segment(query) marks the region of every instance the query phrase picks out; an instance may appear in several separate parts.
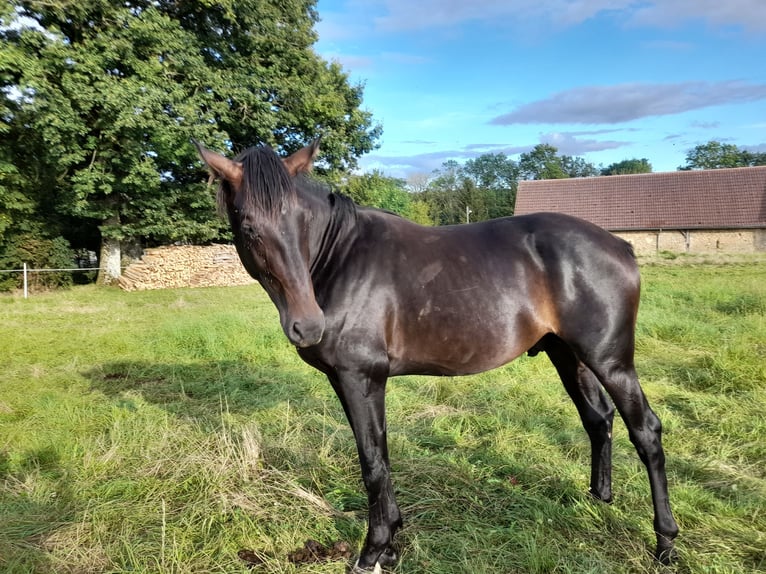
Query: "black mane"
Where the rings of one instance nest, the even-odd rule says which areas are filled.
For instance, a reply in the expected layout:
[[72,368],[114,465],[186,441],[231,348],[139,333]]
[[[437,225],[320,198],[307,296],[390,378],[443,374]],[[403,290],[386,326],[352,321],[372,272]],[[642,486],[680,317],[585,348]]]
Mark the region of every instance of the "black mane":
[[357,217],[357,209],[359,206],[348,196],[340,192],[332,190],[330,186],[324,183],[305,175],[300,175],[296,180],[296,185],[301,189],[320,197],[325,196],[328,203],[332,210],[334,219],[346,222],[355,222]]
[[[243,165],[243,174],[242,189],[244,193],[242,210],[249,212],[255,211],[270,217],[276,217],[287,207],[296,202],[296,187],[321,197],[324,193],[332,210],[334,222],[355,222],[357,217],[357,206],[353,200],[344,194],[330,190],[326,184],[317,181],[305,175],[300,175],[292,180],[280,157],[268,146],[249,147],[234,159]],[[220,213],[225,214],[227,205],[223,183],[217,192],[217,201]]]
[[[244,194],[241,210],[252,213],[256,211],[269,217],[275,217],[287,207],[295,202],[296,193],[290,177],[281,159],[269,146],[259,146],[250,148],[239,154],[234,160],[243,165],[242,190]],[[217,200],[219,207],[225,212],[226,201],[224,185],[218,189]]]

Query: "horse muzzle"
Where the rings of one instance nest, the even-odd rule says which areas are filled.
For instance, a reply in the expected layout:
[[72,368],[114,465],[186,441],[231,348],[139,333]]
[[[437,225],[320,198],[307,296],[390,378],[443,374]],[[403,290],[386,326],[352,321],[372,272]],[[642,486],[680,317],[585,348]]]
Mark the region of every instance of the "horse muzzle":
[[325,322],[324,315],[321,314],[316,317],[305,317],[291,321],[285,329],[285,333],[291,343],[297,347],[302,348],[310,347],[319,343],[323,336],[325,328]]

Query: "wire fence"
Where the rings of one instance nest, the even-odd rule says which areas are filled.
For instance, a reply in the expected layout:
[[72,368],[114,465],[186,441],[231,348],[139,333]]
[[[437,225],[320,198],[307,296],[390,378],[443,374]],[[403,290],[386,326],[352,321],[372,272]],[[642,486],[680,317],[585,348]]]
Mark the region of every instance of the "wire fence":
[[0,270],[0,274],[21,273],[23,277],[22,286],[24,299],[27,299],[29,295],[29,291],[30,275],[34,273],[71,272],[84,272],[99,271],[102,269],[98,267],[55,268],[42,268],[38,269],[30,268],[25,262],[22,268],[18,269],[12,269]]

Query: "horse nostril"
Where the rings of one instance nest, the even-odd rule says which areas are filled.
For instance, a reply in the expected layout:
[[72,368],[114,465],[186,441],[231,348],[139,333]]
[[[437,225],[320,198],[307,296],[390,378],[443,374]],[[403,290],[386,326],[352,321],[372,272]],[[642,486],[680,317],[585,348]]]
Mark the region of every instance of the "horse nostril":
[[297,321],[293,323],[292,328],[293,333],[297,336],[299,340],[302,340],[304,337],[302,329],[300,322]]

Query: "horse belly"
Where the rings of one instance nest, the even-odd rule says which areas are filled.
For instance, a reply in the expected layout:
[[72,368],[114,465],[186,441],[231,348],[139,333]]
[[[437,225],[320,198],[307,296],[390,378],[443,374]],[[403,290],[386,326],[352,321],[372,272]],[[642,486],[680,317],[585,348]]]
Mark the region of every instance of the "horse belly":
[[535,344],[546,332],[546,328],[530,315],[517,309],[492,304],[489,310],[482,311],[474,306],[460,313],[445,311],[437,307],[423,306],[414,318],[398,320],[388,344],[391,375],[418,374],[444,375],[451,376],[473,374],[493,369],[507,363],[521,355]]

